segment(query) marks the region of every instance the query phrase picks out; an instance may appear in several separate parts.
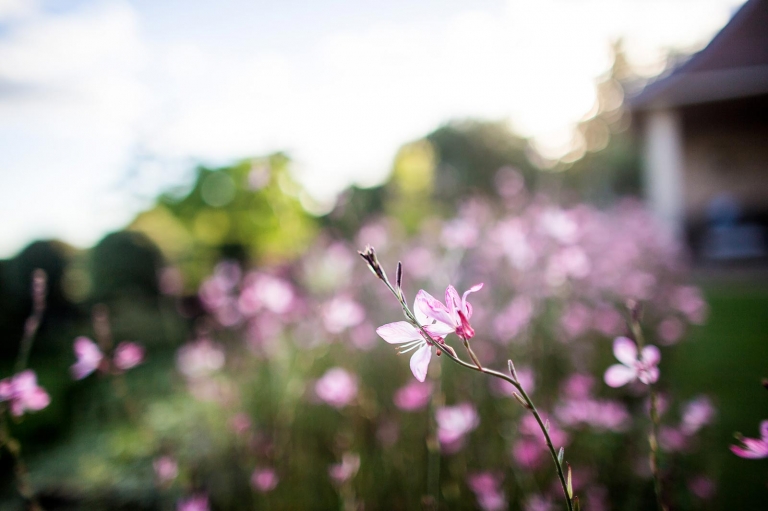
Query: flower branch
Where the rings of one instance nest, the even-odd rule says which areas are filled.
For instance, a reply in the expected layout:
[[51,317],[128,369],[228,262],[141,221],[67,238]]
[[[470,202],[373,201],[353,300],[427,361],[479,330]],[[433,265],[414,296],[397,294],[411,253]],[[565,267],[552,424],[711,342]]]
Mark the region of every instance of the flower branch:
[[[403,312],[410,325],[420,335],[420,339],[412,339],[413,332],[405,332],[397,323],[378,328],[378,333],[390,343],[410,343],[404,352],[421,344],[419,352],[425,348],[431,351],[431,347],[436,347],[438,356],[443,351],[451,361],[463,367],[501,379],[513,385],[519,393],[514,396],[531,412],[543,434],[554,463],[564,494],[568,510],[573,511],[575,502],[579,501],[573,497],[572,485],[568,483],[563,467],[563,449],[557,452],[550,437],[548,423],[544,422],[535,405],[517,378],[513,363],[509,361],[510,375],[484,367],[472,350],[468,340],[475,334],[468,322],[472,312],[471,306],[466,302],[466,297],[469,293],[481,289],[482,283],[465,292],[459,303],[458,295],[450,285],[446,293],[446,307],[432,302],[433,298],[424,291],[420,291],[413,312],[408,306],[401,288],[402,276],[402,264],[398,262],[397,279],[397,287],[392,286],[372,247],[368,245],[365,250],[359,253],[367,263],[372,272],[382,281],[399,301]],[[442,337],[435,338],[433,335],[446,332],[440,328],[445,325],[453,326],[453,329],[461,339],[473,363],[461,359],[451,347],[444,343]],[[423,313],[419,314],[419,306],[431,310],[435,323],[426,323]],[[426,373],[426,363],[417,372],[412,358],[411,366],[415,376],[422,381]],[[570,465],[567,472],[570,481]],[[400,335],[401,339],[393,340]]]

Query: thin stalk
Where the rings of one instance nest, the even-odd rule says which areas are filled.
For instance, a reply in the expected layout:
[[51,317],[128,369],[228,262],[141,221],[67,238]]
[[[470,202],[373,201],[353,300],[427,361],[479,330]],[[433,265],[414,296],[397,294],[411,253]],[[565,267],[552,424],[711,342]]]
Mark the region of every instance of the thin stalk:
[[46,302],[47,274],[42,269],[35,269],[32,275],[32,290],[31,294],[33,303],[31,315],[26,320],[22,339],[20,344],[20,348],[15,367],[15,373],[19,373],[26,368],[34,339],[39,328],[45,310]]
[[520,393],[528,408],[535,418],[545,438],[546,443],[552,457],[564,494],[568,510],[573,511],[573,503],[569,492],[562,465],[559,460],[548,431],[538,411],[532,401],[519,382],[514,378],[503,373],[483,367],[472,351],[467,340],[463,338],[464,344],[475,364],[469,363],[461,359],[450,346],[436,342],[417,320],[405,301],[403,293],[398,291],[391,285],[383,271],[377,272],[374,268],[374,273],[380,278],[399,301],[405,316],[413,326],[419,329],[426,342],[445,353],[448,358],[459,365],[506,381],[513,385]]
[[[663,500],[663,492],[661,476],[659,468],[658,431],[659,426],[658,401],[658,397],[653,385],[649,385],[650,412],[651,426],[649,434],[649,464],[654,482],[654,491],[659,511],[669,511]],[[630,328],[637,344],[639,353],[641,352],[645,344],[644,338],[638,317],[639,313],[637,308],[630,307]]]
[[42,508],[38,502],[25,464],[21,456],[21,447],[19,442],[11,436],[8,426],[5,411],[4,409],[0,409],[0,447],[5,447],[13,459],[18,492],[28,504],[31,511],[42,511]]

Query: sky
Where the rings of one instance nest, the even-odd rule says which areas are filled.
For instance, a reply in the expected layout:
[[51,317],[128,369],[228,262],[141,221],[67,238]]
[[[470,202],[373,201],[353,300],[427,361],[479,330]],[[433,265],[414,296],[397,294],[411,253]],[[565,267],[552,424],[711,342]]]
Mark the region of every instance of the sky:
[[316,0],[0,0],[0,219],[0,258],[10,257],[34,239],[58,238],[79,247],[89,247],[106,233],[124,226],[162,190],[188,183],[196,163],[216,165],[280,150],[293,157],[296,177],[313,199],[306,204],[330,203],[338,192],[353,182],[368,187],[386,179],[398,146],[423,136],[452,119],[470,118],[507,121],[516,132],[531,138],[541,151],[554,157],[566,150],[572,126],[589,112],[595,101],[594,82],[610,65],[610,41],[622,37],[631,63],[649,77],[662,70],[667,50],[696,52],[722,27],[744,0]]

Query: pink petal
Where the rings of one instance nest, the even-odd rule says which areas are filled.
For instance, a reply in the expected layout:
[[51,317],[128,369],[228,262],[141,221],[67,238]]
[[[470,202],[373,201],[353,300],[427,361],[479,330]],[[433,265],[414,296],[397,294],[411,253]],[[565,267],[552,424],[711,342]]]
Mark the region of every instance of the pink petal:
[[24,407],[29,410],[34,411],[42,410],[50,404],[50,398],[46,391],[41,387],[37,387],[36,389],[24,396]]
[[743,458],[752,459],[758,459],[768,457],[768,445],[764,445],[764,447],[755,450],[748,448],[744,448],[737,446],[732,445],[730,448],[733,453]]
[[604,378],[605,383],[610,386],[616,388],[624,385],[635,379],[637,376],[636,369],[620,364],[610,366],[605,373]]
[[391,344],[398,344],[421,339],[421,334],[414,326],[407,322],[401,321],[402,322],[389,323],[377,328],[376,332],[380,336],[387,342]]
[[652,345],[648,345],[643,348],[641,352],[642,360],[647,364],[655,366],[660,362],[661,358],[660,352],[657,347]]
[[428,367],[432,354],[431,347],[425,344],[425,345],[418,349],[412,356],[410,360],[410,367],[415,378],[420,382],[424,382],[426,378]]
[[35,372],[29,369],[21,372],[15,375],[12,380],[12,385],[15,393],[22,394],[32,391],[37,387],[37,381]]
[[13,393],[13,387],[11,383],[11,378],[7,378],[0,381],[0,401],[5,401],[12,398]]
[[638,371],[638,377],[643,384],[649,385],[654,383],[658,381],[659,375],[659,371],[658,367],[653,366],[645,370]]
[[428,310],[428,306],[426,302],[425,294],[427,293],[420,291],[416,296],[414,300],[414,311],[417,322],[422,326],[427,324],[432,323],[433,320],[426,315],[424,311]]
[[631,339],[622,336],[615,338],[613,346],[613,351],[616,358],[625,365],[630,366],[634,365],[637,360],[637,346]]
[[427,318],[433,319],[450,325],[454,324],[453,318],[445,305],[444,305],[431,295],[424,290],[420,290],[418,294],[422,296],[419,302],[422,311]]
[[760,430],[761,438],[768,446],[768,420],[764,420],[766,421],[762,421],[760,425]]
[[467,301],[467,296],[471,293],[478,291],[482,289],[484,285],[483,283],[480,283],[474,286],[473,286],[463,293],[461,302],[462,304],[462,309],[467,319],[471,318],[472,313],[472,309],[471,305]]

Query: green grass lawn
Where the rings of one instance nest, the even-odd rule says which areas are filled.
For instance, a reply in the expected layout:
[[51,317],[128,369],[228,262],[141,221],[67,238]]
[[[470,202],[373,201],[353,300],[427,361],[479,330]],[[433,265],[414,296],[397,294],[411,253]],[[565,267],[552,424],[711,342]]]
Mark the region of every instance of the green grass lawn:
[[768,459],[760,460],[741,459],[730,452],[728,447],[733,441],[733,434],[738,431],[749,437],[757,437],[759,422],[768,419],[768,391],[761,386],[761,379],[768,376],[768,285],[748,284],[710,284],[702,286],[712,310],[705,326],[693,329],[689,340],[668,351],[667,369],[671,391],[686,399],[702,392],[711,395],[719,411],[712,438],[702,448],[716,450],[713,457],[717,464],[712,471],[719,478],[719,491],[711,509],[768,509]]

